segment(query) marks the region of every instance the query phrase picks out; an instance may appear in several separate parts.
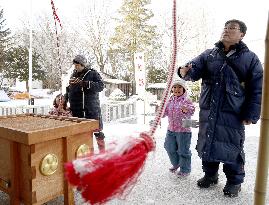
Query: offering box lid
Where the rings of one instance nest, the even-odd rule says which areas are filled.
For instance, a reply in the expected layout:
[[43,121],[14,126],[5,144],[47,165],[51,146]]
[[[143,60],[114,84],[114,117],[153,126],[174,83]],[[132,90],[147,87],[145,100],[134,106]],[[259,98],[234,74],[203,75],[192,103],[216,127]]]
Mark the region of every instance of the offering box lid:
[[0,138],[2,138],[30,145],[50,140],[64,137],[71,136],[81,133],[89,132],[98,129],[98,120],[80,118],[70,117],[63,117],[47,115],[42,115],[25,114],[21,115],[0,116]]

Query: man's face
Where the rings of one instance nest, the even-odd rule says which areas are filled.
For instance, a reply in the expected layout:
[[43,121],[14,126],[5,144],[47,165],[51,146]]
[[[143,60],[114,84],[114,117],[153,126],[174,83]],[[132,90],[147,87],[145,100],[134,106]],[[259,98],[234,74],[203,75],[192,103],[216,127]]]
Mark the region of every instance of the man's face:
[[78,64],[74,63],[74,65],[75,69],[79,72],[81,72],[85,67],[80,64]]
[[243,39],[244,35],[245,34],[240,31],[240,27],[238,23],[234,23],[232,22],[228,24],[224,27],[224,28],[222,33],[220,41],[222,41],[225,45],[225,43],[228,44],[233,45],[237,43],[241,40]]

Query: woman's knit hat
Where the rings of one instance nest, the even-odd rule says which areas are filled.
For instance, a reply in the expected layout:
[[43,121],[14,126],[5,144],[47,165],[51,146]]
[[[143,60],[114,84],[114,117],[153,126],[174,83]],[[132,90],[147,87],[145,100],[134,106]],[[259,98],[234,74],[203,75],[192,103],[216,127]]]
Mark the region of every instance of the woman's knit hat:
[[74,57],[76,58],[73,59],[73,64],[81,64],[82,66],[86,66],[87,64],[87,59],[82,55],[78,55]]

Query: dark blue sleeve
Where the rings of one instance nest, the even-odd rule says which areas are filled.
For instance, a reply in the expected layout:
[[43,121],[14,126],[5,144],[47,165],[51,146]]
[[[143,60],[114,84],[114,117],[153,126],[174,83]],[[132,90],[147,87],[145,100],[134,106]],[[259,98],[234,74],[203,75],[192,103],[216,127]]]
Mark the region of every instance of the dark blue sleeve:
[[92,76],[90,80],[89,81],[89,90],[96,92],[101,92],[104,88],[104,84],[102,78],[98,72],[94,70],[93,70],[91,74]]
[[251,123],[255,123],[259,120],[261,111],[262,88],[263,78],[263,69],[261,63],[256,55],[254,53],[254,56],[249,68],[247,76],[247,79],[245,83],[245,89],[246,97],[243,110],[242,112],[243,120],[248,120],[253,122]]

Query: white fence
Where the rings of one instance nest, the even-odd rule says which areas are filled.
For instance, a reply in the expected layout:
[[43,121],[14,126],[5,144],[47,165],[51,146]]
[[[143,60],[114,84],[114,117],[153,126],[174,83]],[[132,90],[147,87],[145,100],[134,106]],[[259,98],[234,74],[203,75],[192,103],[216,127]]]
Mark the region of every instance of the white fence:
[[[103,122],[107,123],[112,122],[124,122],[132,120],[136,120],[136,101],[111,101],[113,102],[108,102],[101,104],[101,107]],[[44,115],[48,114],[50,107],[49,105],[25,105],[15,106],[17,105],[11,106],[1,106],[0,104],[0,116],[9,115],[13,115],[27,113],[41,114]]]
[[48,114],[49,110],[50,110],[50,106],[48,105],[38,106],[40,105],[24,105],[22,106],[0,106],[0,116],[7,115],[13,115],[27,113],[41,114],[44,115]]
[[112,101],[102,104],[101,105],[101,109],[102,113],[103,121],[107,123],[110,122],[124,122],[132,120],[136,120],[137,117],[136,112],[136,101]]

